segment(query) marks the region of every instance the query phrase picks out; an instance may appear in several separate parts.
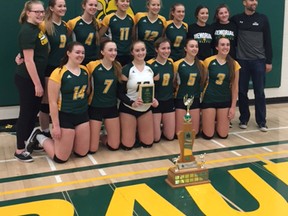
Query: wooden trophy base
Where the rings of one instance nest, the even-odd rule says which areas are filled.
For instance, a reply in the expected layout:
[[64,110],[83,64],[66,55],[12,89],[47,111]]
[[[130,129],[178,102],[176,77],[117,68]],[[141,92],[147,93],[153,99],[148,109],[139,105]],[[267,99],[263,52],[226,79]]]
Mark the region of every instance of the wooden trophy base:
[[208,183],[210,182],[209,177],[209,173],[207,168],[202,168],[198,167],[196,168],[182,169],[178,169],[175,167],[171,167],[168,171],[168,178],[165,180],[167,184],[174,188],[196,185],[201,184]]

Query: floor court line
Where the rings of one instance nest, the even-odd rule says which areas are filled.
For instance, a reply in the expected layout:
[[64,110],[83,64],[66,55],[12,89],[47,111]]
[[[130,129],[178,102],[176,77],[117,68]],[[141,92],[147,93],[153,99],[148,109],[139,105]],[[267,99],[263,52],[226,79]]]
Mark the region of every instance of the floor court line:
[[235,151],[231,151],[231,153],[232,153],[239,157],[242,156],[241,154]]
[[[93,178],[78,180],[66,182],[52,184],[34,187],[15,190],[12,190],[4,192],[0,192],[0,196],[7,195],[15,194],[25,192],[41,190],[55,188],[64,187],[66,186],[77,185],[85,183],[114,178],[117,178],[143,174],[152,173],[163,171],[167,171],[170,167],[162,167],[153,169],[146,170],[142,170],[130,172],[122,173],[115,174],[97,177]],[[238,157],[228,158],[209,161],[206,161],[206,164],[213,164],[230,161],[255,158],[265,163],[273,163],[263,158],[264,157],[266,156],[279,155],[285,154],[286,158],[287,156],[288,150],[283,151],[275,152],[256,154]]]
[[217,141],[213,139],[211,139],[211,143],[212,142],[217,145],[224,148],[225,146],[226,148],[226,146]]
[[231,134],[235,136],[236,136],[250,143],[251,144],[255,144],[255,142],[238,134],[236,133]]
[[225,200],[238,210],[238,211],[243,212],[244,212],[242,209],[229,199],[218,191],[218,192],[223,199]]

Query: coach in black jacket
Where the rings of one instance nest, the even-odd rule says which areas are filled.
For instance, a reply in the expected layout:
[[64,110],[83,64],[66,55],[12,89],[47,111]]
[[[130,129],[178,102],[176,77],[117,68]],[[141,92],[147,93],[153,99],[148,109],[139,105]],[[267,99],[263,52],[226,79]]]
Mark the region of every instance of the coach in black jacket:
[[240,122],[239,127],[246,130],[250,115],[248,102],[249,100],[247,94],[248,92],[250,76],[252,79],[255,98],[255,116],[259,129],[263,132],[267,132],[266,117],[266,108],[264,88],[265,88],[265,78],[266,72],[270,72],[272,69],[272,48],[270,26],[267,18],[265,15],[255,12],[259,1],[255,0],[243,0],[244,9],[244,13],[239,14],[232,17],[231,20],[237,25],[238,31],[237,51],[236,55],[238,61],[241,66],[239,81],[239,100]]

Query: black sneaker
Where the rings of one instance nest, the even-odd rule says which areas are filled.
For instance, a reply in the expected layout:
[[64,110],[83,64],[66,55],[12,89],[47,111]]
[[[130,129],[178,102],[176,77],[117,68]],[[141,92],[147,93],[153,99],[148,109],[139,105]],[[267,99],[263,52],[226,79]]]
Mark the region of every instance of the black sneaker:
[[24,162],[32,162],[34,161],[32,157],[31,157],[29,152],[25,151],[21,152],[23,153],[17,154],[15,151],[14,156],[17,160]]
[[34,150],[34,146],[35,146],[40,143],[38,141],[36,138],[37,135],[43,133],[39,130],[41,129],[35,128],[34,129],[31,134],[29,138],[27,139],[26,144],[26,151],[27,151],[31,154],[33,151]]
[[32,146],[32,152],[43,152],[44,150],[44,149],[39,143],[38,141],[37,143]]

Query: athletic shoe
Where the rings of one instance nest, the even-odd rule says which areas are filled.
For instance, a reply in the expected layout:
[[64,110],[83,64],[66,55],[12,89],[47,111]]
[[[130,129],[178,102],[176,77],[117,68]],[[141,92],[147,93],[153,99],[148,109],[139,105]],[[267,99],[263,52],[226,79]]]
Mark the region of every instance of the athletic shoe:
[[26,151],[27,151],[31,154],[33,151],[35,146],[36,149],[36,145],[39,144],[39,143],[36,138],[37,135],[43,133],[39,130],[41,129],[35,128],[34,129],[31,134],[29,138],[27,140],[25,144],[26,144]]
[[247,122],[240,122],[239,124],[239,128],[243,129],[247,129]]
[[32,150],[33,148],[32,152],[43,152],[44,150],[44,148],[37,142],[36,144],[32,146]]
[[263,132],[267,132],[268,130],[268,128],[266,124],[262,124],[258,125],[260,131]]
[[23,151],[23,152],[19,154],[18,155],[15,151],[14,156],[17,160],[24,162],[32,162],[34,161],[32,157],[31,157],[29,152],[27,151]]

